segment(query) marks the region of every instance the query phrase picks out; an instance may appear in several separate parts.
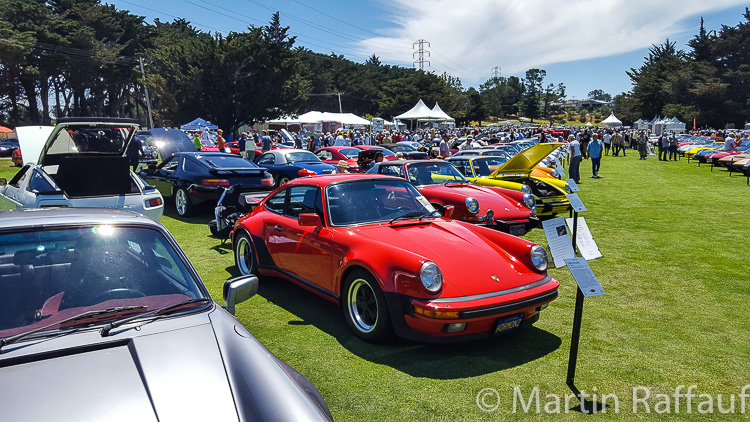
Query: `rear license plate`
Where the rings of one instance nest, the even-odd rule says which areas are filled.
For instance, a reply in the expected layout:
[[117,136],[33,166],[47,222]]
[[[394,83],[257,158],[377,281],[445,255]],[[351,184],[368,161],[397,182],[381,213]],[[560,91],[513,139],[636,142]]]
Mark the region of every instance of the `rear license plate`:
[[514,330],[520,327],[521,323],[523,320],[524,314],[519,314],[506,318],[502,319],[499,321],[495,330],[495,334],[498,334]]
[[517,236],[521,236],[525,234],[525,226],[523,225],[514,225],[510,227],[510,234]]

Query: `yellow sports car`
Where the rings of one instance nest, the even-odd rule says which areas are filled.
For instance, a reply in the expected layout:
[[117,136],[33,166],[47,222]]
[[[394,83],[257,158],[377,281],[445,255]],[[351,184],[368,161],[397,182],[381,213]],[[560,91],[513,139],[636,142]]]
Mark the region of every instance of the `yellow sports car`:
[[714,142],[716,143],[710,144],[697,146],[685,152],[685,157],[689,159],[693,157],[697,152],[704,150],[713,150],[720,149],[724,147],[724,142]]
[[467,179],[479,185],[498,187],[523,191],[535,195],[537,203],[537,212],[539,216],[552,216],[559,213],[567,212],[570,208],[569,202],[565,195],[571,191],[565,181],[536,174],[536,166],[548,155],[564,144],[558,143],[544,143],[530,147],[507,160],[501,157],[481,156],[452,157],[448,159]]

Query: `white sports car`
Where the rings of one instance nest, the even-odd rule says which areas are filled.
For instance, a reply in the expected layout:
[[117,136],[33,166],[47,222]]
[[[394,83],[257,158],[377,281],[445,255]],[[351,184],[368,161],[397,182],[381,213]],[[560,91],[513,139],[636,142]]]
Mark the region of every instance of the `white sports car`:
[[160,219],[163,212],[163,198],[156,188],[147,184],[131,170],[127,152],[129,147],[134,149],[137,163],[137,146],[131,142],[138,127],[137,121],[130,119],[98,118],[69,118],[58,120],[56,127],[42,126],[17,128],[22,155],[26,163],[10,181],[0,178],[0,210],[26,208],[73,207],[118,208],[139,212],[153,219]]

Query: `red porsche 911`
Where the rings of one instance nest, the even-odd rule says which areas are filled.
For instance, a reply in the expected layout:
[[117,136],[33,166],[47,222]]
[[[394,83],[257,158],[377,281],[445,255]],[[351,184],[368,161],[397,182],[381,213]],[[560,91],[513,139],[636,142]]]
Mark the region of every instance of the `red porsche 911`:
[[392,335],[428,342],[444,342],[488,337],[534,323],[544,308],[557,297],[559,282],[547,274],[547,254],[541,246],[502,232],[450,219],[454,207],[447,207],[444,217],[407,180],[383,175],[318,175],[292,180],[267,196],[253,212],[238,220],[232,234],[235,262],[241,273],[280,276],[340,305],[345,320],[356,336],[366,341],[380,341]]

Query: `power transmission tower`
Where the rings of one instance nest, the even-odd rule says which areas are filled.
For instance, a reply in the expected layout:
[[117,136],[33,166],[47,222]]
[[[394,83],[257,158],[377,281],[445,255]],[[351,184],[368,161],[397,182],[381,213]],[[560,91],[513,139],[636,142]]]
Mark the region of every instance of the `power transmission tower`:
[[417,60],[412,63],[416,66],[418,64],[420,70],[424,70],[424,63],[426,62],[429,67],[431,65],[430,61],[424,58],[425,52],[429,58],[430,56],[430,52],[425,50],[424,47],[425,43],[430,48],[430,44],[427,40],[420,39],[413,43],[413,47],[418,44],[418,49],[413,53],[413,57],[418,56]]
[[499,78],[501,75],[501,68],[502,67],[496,66],[491,69],[491,78]]

